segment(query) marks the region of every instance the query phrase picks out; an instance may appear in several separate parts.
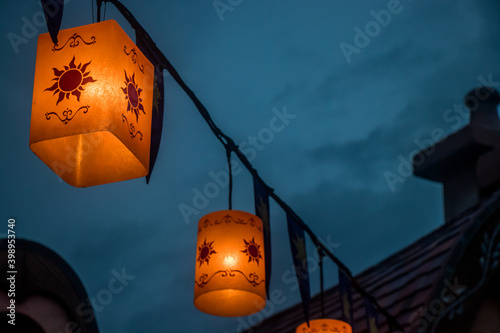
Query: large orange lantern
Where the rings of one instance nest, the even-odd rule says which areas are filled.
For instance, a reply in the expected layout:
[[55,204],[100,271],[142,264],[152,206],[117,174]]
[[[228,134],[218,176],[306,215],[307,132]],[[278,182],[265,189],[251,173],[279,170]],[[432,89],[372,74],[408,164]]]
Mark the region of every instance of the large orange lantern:
[[350,325],[345,322],[339,320],[331,319],[317,319],[309,321],[309,327],[306,322],[302,324],[297,327],[296,333],[306,333],[327,332],[350,333],[352,333],[352,329]]
[[228,317],[245,316],[262,310],[266,305],[264,248],[263,227],[262,221],[256,216],[246,212],[234,210],[212,212],[199,219],[195,276],[194,297],[194,304],[197,309],[208,314]]
[[154,67],[115,21],[110,20],[98,23],[59,31],[58,37],[59,43],[54,45],[48,33],[40,35],[38,41],[31,120],[30,141],[30,149],[60,177],[69,184],[79,187],[85,187],[141,177],[148,175],[151,129]]

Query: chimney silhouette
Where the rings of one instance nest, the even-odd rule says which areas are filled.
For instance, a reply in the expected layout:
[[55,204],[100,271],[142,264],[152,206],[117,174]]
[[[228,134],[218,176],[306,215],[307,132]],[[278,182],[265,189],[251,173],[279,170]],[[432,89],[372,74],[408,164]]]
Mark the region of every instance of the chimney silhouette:
[[460,130],[452,134],[434,145],[423,150],[414,156],[413,161],[414,175],[442,183],[444,196],[445,222],[449,222],[458,217],[470,208],[474,207],[484,198],[500,188],[500,120],[497,109],[500,99],[498,91],[490,87],[478,87],[467,94],[465,98],[465,104],[470,110],[470,123]]

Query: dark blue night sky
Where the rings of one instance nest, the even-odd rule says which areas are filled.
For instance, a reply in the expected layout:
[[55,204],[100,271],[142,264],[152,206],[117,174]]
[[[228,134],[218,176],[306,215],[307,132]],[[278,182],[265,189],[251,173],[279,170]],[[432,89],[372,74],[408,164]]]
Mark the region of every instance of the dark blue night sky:
[[[123,0],[209,111],[217,125],[240,145],[266,182],[283,198],[354,273],[362,271],[443,224],[441,186],[411,175],[411,154],[466,125],[469,116],[461,111],[466,92],[484,83],[500,89],[500,4],[494,0],[441,1],[419,0],[385,1],[257,1],[231,0],[203,1],[139,1]],[[227,209],[227,187],[223,182],[214,198],[196,198],[226,167],[225,152],[187,96],[166,73],[164,131],[157,163],[149,185],[140,179],[82,189],[65,184],[31,152],[28,145],[37,35],[46,32],[39,1],[1,1],[0,25],[2,40],[0,87],[3,107],[0,116],[1,159],[0,168],[1,210],[0,233],[5,237],[8,218],[16,218],[16,236],[39,242],[59,253],[75,270],[92,298],[107,285],[115,270],[135,277],[109,304],[96,306],[100,332],[235,332],[300,301],[294,278],[285,215],[274,202],[271,206],[273,269],[271,290],[280,290],[284,295],[258,315],[241,319],[212,317],[194,309],[193,296],[197,222],[201,216],[215,210]],[[250,173],[242,169],[234,178],[233,208],[253,212],[253,187]],[[92,23],[91,1],[66,0],[62,29]],[[133,31],[112,5],[108,4],[105,19],[115,19],[133,39]],[[326,280],[329,287],[337,282],[335,266],[328,262]],[[312,292],[318,293],[318,272],[312,267]],[[181,214],[181,207],[191,207],[193,214]]]

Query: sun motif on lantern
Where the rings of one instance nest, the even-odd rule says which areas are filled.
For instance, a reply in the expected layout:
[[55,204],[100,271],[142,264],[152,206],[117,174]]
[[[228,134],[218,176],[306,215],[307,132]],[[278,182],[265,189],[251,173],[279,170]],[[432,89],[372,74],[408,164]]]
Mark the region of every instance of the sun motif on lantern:
[[212,254],[216,254],[217,253],[213,248],[213,246],[212,246],[214,242],[207,243],[206,239],[205,239],[202,245],[198,247],[198,256],[197,260],[200,264],[200,268],[205,261],[208,266],[208,264]]
[[245,244],[245,250],[240,251],[244,253],[248,256],[249,257],[248,262],[255,261],[259,266],[259,260],[263,259],[260,249],[260,245],[256,244],[254,240],[254,238],[253,237],[251,241],[246,241],[244,238],[243,240]]
[[125,73],[125,77],[126,81],[124,81],[126,88],[121,88],[126,96],[125,97],[128,101],[127,111],[131,111],[135,114],[137,123],[140,111],[144,114],[146,114],[142,103],[142,99],[140,96],[142,91],[135,82],[135,73],[133,73],[131,77],[127,76],[126,70]]
[[56,105],[66,97],[68,100],[70,95],[75,95],[78,101],[79,101],[82,92],[84,90],[83,85],[92,82],[96,82],[96,80],[89,75],[91,71],[85,72],[91,61],[82,65],[81,62],[77,67],[75,64],[75,57],[74,55],[68,66],[64,66],[64,69],[60,70],[56,68],[52,68],[55,76],[51,81],[56,81],[51,87],[44,90],[45,91],[54,91],[53,95],[59,93],[58,99]]

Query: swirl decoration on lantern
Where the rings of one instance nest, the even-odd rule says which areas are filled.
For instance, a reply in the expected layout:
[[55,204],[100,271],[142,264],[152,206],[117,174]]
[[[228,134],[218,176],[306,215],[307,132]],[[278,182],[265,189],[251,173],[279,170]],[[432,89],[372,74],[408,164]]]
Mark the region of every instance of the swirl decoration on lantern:
[[45,115],[46,119],[49,120],[51,119],[51,115],[56,115],[59,120],[65,124],[69,124],[67,123],[72,120],[80,110],[83,110],[83,114],[87,113],[89,109],[90,106],[86,105],[88,106],[83,106],[76,110],[74,114],[73,115],[73,110],[67,109],[62,112],[62,117],[56,112],[47,112]]
[[128,53],[127,50],[127,46],[125,45],[123,50],[126,55],[130,55],[133,63],[138,65],[139,69],[143,74],[144,72],[144,66],[139,63],[138,60],[137,52],[136,52],[135,48],[131,49]]
[[295,333],[313,333],[322,332],[329,333],[327,332],[344,333],[352,333],[352,329],[350,325],[342,321],[333,319],[318,319],[309,321],[309,327],[306,322],[298,326]]
[[265,271],[262,222],[258,217],[246,212],[233,210],[213,212],[201,218],[198,225],[198,241],[196,261],[194,304],[200,311],[213,315],[230,317],[250,315],[263,309],[266,303],[265,298]]
[[[198,233],[202,232],[202,228],[206,228],[210,226],[217,225],[223,223],[234,223],[244,225],[249,225],[253,227],[256,227],[259,231],[263,232],[263,228],[262,223],[258,223],[253,219],[255,218],[259,219],[255,215],[249,214],[250,215],[247,219],[235,217],[230,215],[226,215],[219,219],[212,220],[208,219],[203,219],[206,217],[201,218],[198,228]],[[227,211],[230,212],[235,212],[233,211]]]
[[86,45],[91,45],[96,43],[96,39],[94,35],[90,37],[90,42],[85,41],[79,34],[75,33],[70,37],[69,37],[65,44],[60,47],[58,47],[58,43],[54,45],[52,51],[59,51],[63,49],[67,44],[69,41],[70,43],[69,47],[74,48],[76,47],[81,43],[77,40],[79,39]]
[[139,135],[140,136],[139,138],[142,142],[143,137],[143,133],[142,135],[141,131],[137,131],[133,123],[128,124],[128,120],[126,116],[122,114],[122,121],[126,123],[129,131],[130,136],[132,139]]

